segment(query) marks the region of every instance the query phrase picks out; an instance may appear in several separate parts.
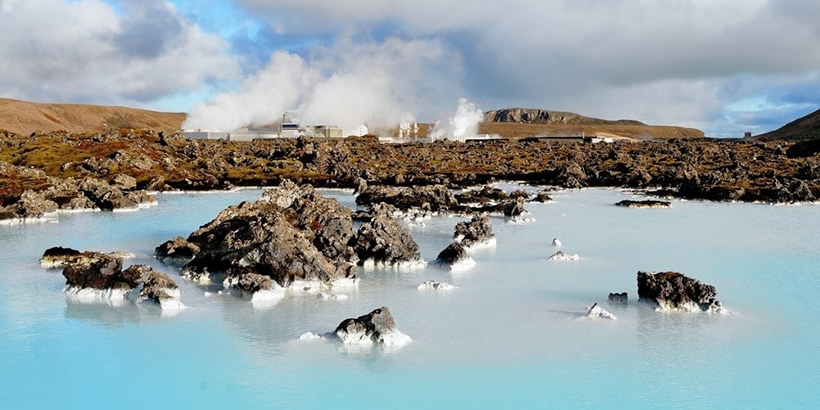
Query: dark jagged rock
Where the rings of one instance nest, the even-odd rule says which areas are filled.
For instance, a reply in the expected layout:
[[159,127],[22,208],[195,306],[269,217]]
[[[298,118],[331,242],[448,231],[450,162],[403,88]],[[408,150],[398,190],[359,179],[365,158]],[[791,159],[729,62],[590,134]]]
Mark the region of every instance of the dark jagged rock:
[[671,202],[666,201],[652,200],[642,200],[638,201],[630,200],[623,200],[614,204],[617,206],[631,208],[671,208]]
[[175,238],[166,242],[155,248],[155,257],[159,260],[166,263],[179,263],[184,264],[190,262],[200,250],[199,246],[193,243],[189,242],[184,238],[178,236]]
[[469,221],[463,221],[456,224],[453,237],[456,241],[461,243],[468,248],[482,243],[491,243],[495,238],[490,220],[487,216],[475,216]]
[[520,200],[509,200],[499,205],[499,208],[504,216],[509,217],[518,217],[522,215],[525,211],[523,202]]
[[453,210],[458,206],[458,202],[450,190],[445,185],[439,185],[404,187],[397,187],[381,185],[372,185],[367,188],[357,196],[356,201],[357,205],[369,206],[378,203],[386,203],[394,206],[399,209],[404,211],[411,210],[419,210],[429,212],[441,212]]
[[152,302],[158,304],[164,309],[178,309],[184,307],[179,301],[180,295],[180,291],[178,285],[168,276],[155,270],[149,266],[145,265],[132,265],[123,273],[129,276],[141,278],[142,286],[138,298],[141,301]]
[[470,190],[455,196],[459,204],[465,205],[468,204],[487,204],[493,202],[500,202],[508,199],[511,197],[506,192],[498,188],[495,188],[488,185],[478,190]]
[[251,294],[265,290],[270,290],[274,287],[274,283],[270,277],[261,275],[254,273],[245,273],[227,279],[225,283],[228,287],[232,287]]
[[574,161],[569,161],[560,168],[557,180],[559,184],[567,188],[580,188],[586,186],[586,182],[588,177],[582,166]]
[[245,202],[225,209],[212,221],[191,234],[186,240],[201,249],[183,269],[183,276],[193,280],[210,279],[210,274],[223,274],[230,277],[250,273],[268,276],[284,288],[296,281],[317,281],[329,286],[337,279],[356,277],[352,260],[352,251],[348,249],[347,243],[352,236],[352,223],[350,211],[338,204],[335,200],[322,198],[310,185],[299,186],[289,181],[284,181],[279,187],[266,190],[260,199],[255,202]]
[[[65,293],[78,301],[87,302],[105,301],[110,302],[122,301],[127,297],[133,297],[138,301],[146,301],[159,304],[163,309],[179,309],[185,307],[179,302],[180,292],[177,284],[166,275],[158,272],[146,265],[132,265],[123,271],[121,258],[103,256],[98,258],[84,260],[67,265],[63,271],[63,275],[66,279]],[[141,287],[138,294],[134,294]]]
[[441,265],[452,266],[469,259],[470,259],[464,244],[457,242],[453,242],[438,254],[436,261],[436,263]]
[[344,344],[357,343],[363,343],[367,344],[375,342],[387,345],[401,345],[410,341],[410,338],[398,331],[393,317],[390,311],[387,307],[381,307],[365,315],[360,316],[356,318],[349,318],[342,321],[333,332]]
[[627,304],[628,302],[628,294],[627,292],[623,292],[621,293],[609,293],[608,297],[609,303],[614,304]]
[[66,280],[66,286],[77,289],[89,288],[99,290],[107,290],[111,289],[129,291],[137,287],[141,282],[141,276],[135,276],[133,271],[122,272],[122,258],[117,258],[104,256],[99,258],[67,265],[64,269],[62,273]]
[[353,248],[362,263],[371,261],[375,263],[391,266],[409,262],[414,263],[423,263],[419,251],[418,245],[413,239],[409,231],[404,227],[389,213],[388,208],[380,207],[378,212],[372,216],[370,221],[362,224],[353,240]]
[[678,272],[669,271],[658,273],[639,272],[637,274],[638,292],[639,300],[651,303],[659,310],[673,310],[713,312],[722,313],[726,311],[716,299],[716,289],[712,286],[703,284]]

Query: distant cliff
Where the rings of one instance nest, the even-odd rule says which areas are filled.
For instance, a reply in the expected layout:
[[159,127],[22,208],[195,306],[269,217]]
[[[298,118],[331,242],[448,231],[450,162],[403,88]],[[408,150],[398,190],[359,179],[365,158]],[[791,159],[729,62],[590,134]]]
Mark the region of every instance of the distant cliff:
[[552,111],[540,109],[518,108],[508,108],[484,112],[484,121],[480,126],[480,133],[496,134],[509,138],[519,138],[537,135],[560,136],[596,135],[606,137],[623,137],[641,140],[667,139],[678,138],[686,139],[695,138],[704,138],[704,133],[697,129],[673,126],[661,126],[647,125],[637,120],[608,120],[593,118],[570,112]]
[[484,122],[506,122],[536,124],[551,124],[558,123],[572,125],[631,125],[644,126],[645,124],[639,121],[631,120],[617,120],[613,121],[587,117],[571,112],[551,111],[540,109],[516,108],[503,109],[487,111],[484,116]]

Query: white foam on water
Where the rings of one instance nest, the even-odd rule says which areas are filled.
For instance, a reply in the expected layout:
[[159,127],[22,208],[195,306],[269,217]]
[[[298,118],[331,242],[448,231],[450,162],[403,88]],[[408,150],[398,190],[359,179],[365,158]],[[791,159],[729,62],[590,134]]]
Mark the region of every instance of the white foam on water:
[[323,292],[320,292],[317,296],[319,299],[324,300],[346,300],[348,299],[348,295],[344,294],[331,294]]
[[453,289],[454,287],[452,284],[434,281],[432,280],[428,280],[416,287],[420,290],[440,290],[444,291]]
[[572,254],[564,253],[560,251],[559,251],[554,254],[548,258],[548,260],[553,261],[578,261],[581,257],[577,254]]
[[469,256],[456,262],[449,266],[449,270],[452,272],[462,272],[470,269],[476,266],[476,262],[473,258]]
[[617,320],[617,318],[612,314],[604,309],[596,303],[591,306],[592,307],[587,308],[587,313],[582,318],[594,319],[598,319]]
[[76,303],[91,304],[104,303],[113,306],[121,306],[127,303],[126,299],[133,290],[111,289],[103,289],[83,288],[75,286],[67,286],[64,287],[63,292],[69,300]]
[[381,343],[385,346],[392,347],[401,347],[405,346],[413,340],[409,336],[397,330],[393,331],[387,332],[379,335],[378,340]]
[[391,264],[384,263],[371,258],[369,258],[364,261],[362,265],[365,271],[370,271],[384,269],[390,269],[405,272],[411,272],[421,270],[423,270],[427,265],[429,263],[420,258],[412,261],[402,261]]
[[486,240],[477,242],[469,246],[464,247],[468,254],[475,254],[484,251],[496,248],[497,246],[497,238],[494,236]]

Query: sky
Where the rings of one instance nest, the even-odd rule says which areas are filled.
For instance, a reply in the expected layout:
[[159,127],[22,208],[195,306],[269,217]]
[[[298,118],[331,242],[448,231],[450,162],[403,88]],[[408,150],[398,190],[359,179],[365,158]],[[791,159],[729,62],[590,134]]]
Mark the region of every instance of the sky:
[[229,128],[274,122],[287,112],[306,122],[352,126],[357,123],[392,125],[408,121],[431,122],[452,115],[462,97],[482,110],[522,107],[574,112],[603,119],[634,119],[650,124],[678,125],[699,128],[712,137],[736,137],[769,131],[820,108],[820,4],[815,0],[344,0],[0,0],[0,97],[31,101],[117,105],[189,113],[186,128]]

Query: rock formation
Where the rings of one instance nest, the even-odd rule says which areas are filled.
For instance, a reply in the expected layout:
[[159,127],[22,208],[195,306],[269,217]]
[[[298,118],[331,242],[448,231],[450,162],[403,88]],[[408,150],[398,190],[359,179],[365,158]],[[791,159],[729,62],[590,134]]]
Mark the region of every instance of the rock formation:
[[166,242],[155,248],[155,257],[159,260],[166,263],[174,263],[185,264],[191,261],[200,250],[198,245],[188,242],[185,238],[177,237]]
[[179,300],[180,292],[176,283],[166,275],[158,272],[146,265],[132,265],[123,271],[122,258],[109,256],[104,254],[88,252],[80,252],[72,255],[76,257],[65,265],[62,273],[66,280],[65,293],[73,299],[82,302],[99,302],[118,303],[128,297],[132,297],[138,301],[145,301],[159,304],[164,309],[179,309],[184,307]]
[[423,263],[419,250],[418,244],[414,241],[409,231],[404,227],[391,215],[388,207],[377,207],[376,213],[371,216],[369,221],[361,225],[352,241],[353,248],[362,263],[371,263],[393,266],[411,263]]
[[381,307],[365,315],[355,318],[346,319],[339,324],[333,333],[345,344],[365,344],[380,343],[388,346],[405,344],[409,342],[410,338],[402,333],[397,329],[392,315],[387,307]]
[[617,304],[624,305],[628,303],[628,294],[627,292],[624,292],[620,293],[609,293],[608,298],[609,303],[612,304]]
[[460,222],[455,225],[453,238],[457,242],[461,243],[468,249],[485,245],[492,246],[495,242],[495,237],[490,220],[487,216],[475,216],[469,221],[464,221]]
[[410,187],[400,187],[381,185],[370,185],[356,197],[356,204],[366,206],[381,203],[390,204],[403,211],[415,210],[425,212],[442,212],[454,210],[458,207],[458,202],[452,192],[443,185],[416,186]]
[[712,286],[703,284],[678,272],[669,271],[658,273],[639,272],[637,274],[638,292],[639,300],[653,304],[659,310],[679,310],[693,312],[725,313],[725,309],[716,299],[716,289]]
[[295,281],[319,282],[327,286],[339,279],[356,277],[353,262],[353,250],[346,245],[352,239],[352,221],[350,211],[331,199],[322,198],[310,185],[299,186],[286,180],[278,187],[266,190],[257,202],[246,202],[226,208],[212,221],[202,226],[188,237],[187,241],[199,247],[199,251],[190,262],[183,267],[183,276],[195,280],[210,279],[211,274],[223,274],[229,277],[252,273],[269,277],[282,287],[286,287]]

